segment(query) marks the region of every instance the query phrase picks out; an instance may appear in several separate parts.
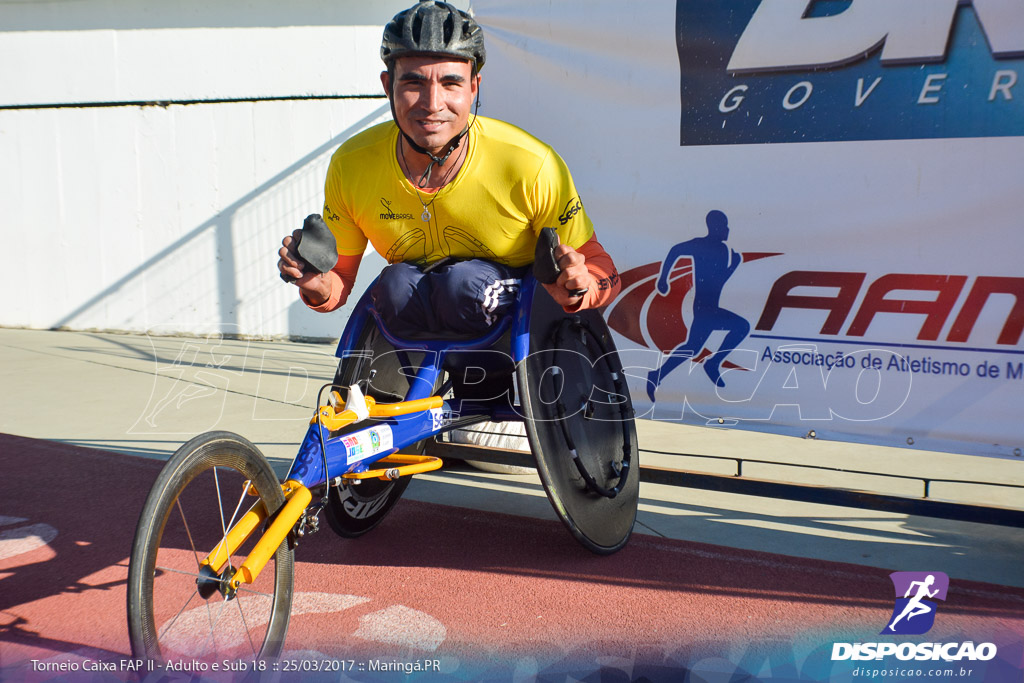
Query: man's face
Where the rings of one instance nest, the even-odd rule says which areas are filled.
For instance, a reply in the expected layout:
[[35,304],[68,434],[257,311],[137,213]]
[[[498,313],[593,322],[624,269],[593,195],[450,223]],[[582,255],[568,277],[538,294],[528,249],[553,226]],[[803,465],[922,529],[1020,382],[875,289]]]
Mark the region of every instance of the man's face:
[[[400,58],[395,62],[393,100],[395,117],[402,130],[420,146],[436,154],[467,126],[479,84],[479,75],[473,76],[471,62],[442,57],[412,56]],[[392,93],[389,73],[385,72],[380,75],[386,92]]]

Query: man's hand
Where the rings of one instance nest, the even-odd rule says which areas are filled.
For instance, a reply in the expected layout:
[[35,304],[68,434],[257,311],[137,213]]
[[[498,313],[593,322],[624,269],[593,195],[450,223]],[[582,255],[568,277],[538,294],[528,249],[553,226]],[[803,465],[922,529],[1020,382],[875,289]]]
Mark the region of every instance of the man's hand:
[[282,246],[279,250],[278,268],[281,274],[293,280],[311,304],[319,305],[327,301],[331,294],[330,281],[323,275],[316,272],[299,256],[296,248],[299,240],[300,230],[296,230],[290,235],[285,237],[282,241]]
[[558,245],[553,252],[555,259],[561,270],[558,278],[554,283],[543,285],[555,302],[564,307],[571,307],[580,303],[583,295],[572,295],[571,290],[585,290],[596,285],[595,280],[586,267],[584,256],[568,245],[563,243]]

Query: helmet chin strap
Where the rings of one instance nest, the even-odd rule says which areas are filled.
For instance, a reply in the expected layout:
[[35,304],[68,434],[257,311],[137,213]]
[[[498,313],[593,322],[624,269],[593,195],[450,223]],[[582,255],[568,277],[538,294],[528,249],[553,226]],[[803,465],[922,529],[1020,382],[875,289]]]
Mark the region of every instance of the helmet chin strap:
[[479,91],[478,91],[475,105],[473,121],[447,143],[445,152],[443,156],[437,156],[417,143],[402,129],[395,112],[393,96],[389,98],[393,119],[407,144],[416,152],[428,157],[430,161],[417,185],[422,188],[429,182],[431,173],[435,166],[441,167],[459,146],[462,140],[476,122],[480,105]]
[[437,156],[432,153],[418,144],[399,126],[399,129],[406,142],[414,151],[429,157],[431,161],[427,166],[418,183],[419,188],[425,187],[429,181],[432,170],[435,165],[439,167],[444,165],[451,155],[460,144],[462,139],[469,132],[469,126],[467,126],[458,134],[450,140],[447,146],[447,150],[442,157]]

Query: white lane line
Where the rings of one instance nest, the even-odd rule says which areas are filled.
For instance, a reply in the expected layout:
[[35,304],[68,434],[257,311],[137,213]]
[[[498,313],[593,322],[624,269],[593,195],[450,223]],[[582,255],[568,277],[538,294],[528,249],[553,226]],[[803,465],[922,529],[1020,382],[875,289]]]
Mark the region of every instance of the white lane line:
[[401,605],[393,605],[387,608],[360,617],[359,626],[354,635],[365,640],[381,643],[404,646],[432,653],[446,638],[446,629],[439,620],[423,612]]
[[[0,531],[0,560],[5,560],[32,551],[49,544],[58,535],[58,531],[52,526],[42,523],[37,523]],[[0,527],[27,521],[26,519],[11,517],[0,517]]]

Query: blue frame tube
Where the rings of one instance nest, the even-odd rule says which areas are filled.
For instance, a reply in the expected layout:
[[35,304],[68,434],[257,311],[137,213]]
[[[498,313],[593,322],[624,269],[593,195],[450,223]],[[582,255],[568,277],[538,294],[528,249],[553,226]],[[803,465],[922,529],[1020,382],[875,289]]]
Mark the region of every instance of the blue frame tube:
[[[423,439],[451,430],[455,419],[486,417],[498,421],[522,421],[522,416],[513,409],[497,407],[489,408],[478,402],[444,401],[442,408],[394,417],[367,419],[345,428],[342,434],[332,438],[327,429],[316,422],[310,424],[286,478],[298,480],[309,489],[327,483],[327,478],[368,469],[368,465]],[[372,284],[366,290],[353,311],[340,338],[335,356],[342,358],[352,355],[357,338],[372,317],[382,334],[397,350],[425,352],[405,401],[430,397],[449,352],[491,348],[511,327],[511,354],[517,364],[529,355],[530,310],[537,281],[529,274],[523,278],[514,311],[504,318],[485,336],[470,340],[410,340],[398,338],[388,332],[373,307],[370,295]]]
[[[286,479],[295,479],[310,489],[325,484],[328,476],[335,477],[347,473],[367,470],[369,465],[412,444],[451,429],[455,421],[475,417],[485,417],[508,421],[522,418],[506,410],[498,413],[477,402],[445,401],[442,408],[386,418],[369,418],[346,428],[343,434],[332,438],[326,428],[316,423],[310,424]],[[324,453],[321,448],[321,436],[326,450],[327,473],[324,470]],[[378,450],[371,446],[375,441],[380,445]]]

